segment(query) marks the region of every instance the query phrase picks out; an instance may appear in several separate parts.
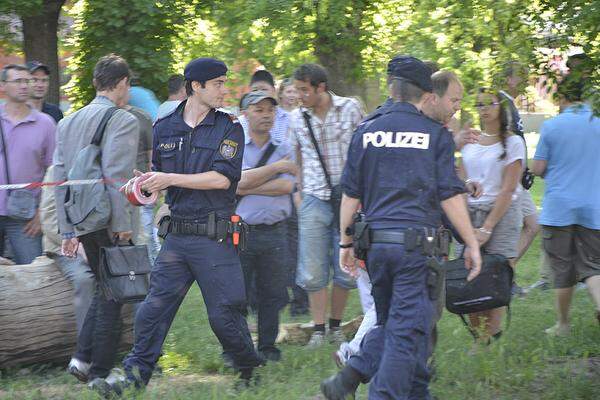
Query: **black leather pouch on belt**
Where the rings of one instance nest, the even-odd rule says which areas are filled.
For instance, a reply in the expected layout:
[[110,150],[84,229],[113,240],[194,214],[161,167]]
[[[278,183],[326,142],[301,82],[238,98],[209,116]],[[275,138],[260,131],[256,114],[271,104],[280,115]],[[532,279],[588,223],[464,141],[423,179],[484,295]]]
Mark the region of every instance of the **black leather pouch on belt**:
[[207,225],[207,236],[208,238],[213,240],[217,238],[217,227],[216,212],[211,212],[208,214]]
[[353,241],[353,245],[355,256],[359,259],[364,261],[367,257],[367,253],[370,248],[370,231],[368,223],[361,221],[357,221],[354,225]]
[[165,239],[169,232],[170,222],[171,224],[171,217],[168,215],[164,215],[160,220],[158,224],[158,233],[157,233],[160,238]]

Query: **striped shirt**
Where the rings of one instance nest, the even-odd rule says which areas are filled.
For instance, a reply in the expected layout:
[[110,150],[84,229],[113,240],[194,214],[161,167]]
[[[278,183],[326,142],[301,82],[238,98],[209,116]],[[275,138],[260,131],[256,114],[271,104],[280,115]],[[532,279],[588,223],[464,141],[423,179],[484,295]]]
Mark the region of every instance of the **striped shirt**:
[[305,110],[309,114],[314,134],[328,171],[333,186],[339,184],[346,159],[350,141],[355,129],[364,117],[364,111],[359,101],[353,98],[341,97],[329,92],[332,99],[332,105],[323,121],[309,109],[303,107],[295,110],[290,114],[289,131],[289,144],[296,150],[300,151],[302,163],[302,173],[303,193],[312,195],[323,200],[329,200],[331,195],[331,188],[328,187],[324,172],[311,140],[309,132],[302,114]]

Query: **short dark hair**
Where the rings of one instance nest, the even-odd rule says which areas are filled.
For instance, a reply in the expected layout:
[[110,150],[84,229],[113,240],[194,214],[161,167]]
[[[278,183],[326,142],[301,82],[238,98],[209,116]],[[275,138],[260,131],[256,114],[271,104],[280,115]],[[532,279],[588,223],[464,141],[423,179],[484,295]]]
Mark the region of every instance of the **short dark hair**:
[[94,67],[93,76],[93,84],[97,91],[113,90],[120,81],[124,78],[130,79],[131,73],[128,64],[125,59],[120,56],[111,53],[111,54],[101,57]]
[[168,94],[173,95],[177,94],[184,85],[185,84],[185,80],[182,74],[174,74],[169,77],[167,83]]
[[24,71],[29,72],[29,70],[25,65],[19,64],[8,64],[2,68],[2,70],[0,74],[0,80],[4,82],[8,79],[8,71],[12,70],[17,71]]
[[575,102],[582,101],[584,94],[584,89],[585,85],[584,81],[579,76],[570,74],[564,77],[562,81],[557,84],[557,95],[563,98],[569,102]]
[[461,84],[460,80],[454,72],[447,70],[443,70],[434,73],[431,78],[432,79],[433,91],[437,96],[443,97],[446,93],[451,82]]
[[[192,86],[192,80],[185,80],[185,83],[186,93],[188,97],[193,95],[194,92]],[[206,81],[198,81],[203,89],[204,88],[205,88]]]
[[275,87],[274,78],[272,74],[269,71],[265,70],[257,70],[252,76],[250,81],[250,85],[251,85],[257,82],[264,82],[268,84],[274,88]]
[[391,81],[392,86],[391,88],[392,96],[395,100],[405,102],[419,102],[423,96],[426,92],[422,89],[410,81],[403,78],[396,77]]
[[304,64],[298,67],[294,73],[294,79],[305,82],[308,81],[312,86],[316,88],[320,83],[324,83],[327,89],[328,75],[327,70],[322,66],[318,64]]
[[428,67],[429,67],[433,74],[439,71],[440,70],[439,66],[435,61],[427,60],[422,62],[427,66]]

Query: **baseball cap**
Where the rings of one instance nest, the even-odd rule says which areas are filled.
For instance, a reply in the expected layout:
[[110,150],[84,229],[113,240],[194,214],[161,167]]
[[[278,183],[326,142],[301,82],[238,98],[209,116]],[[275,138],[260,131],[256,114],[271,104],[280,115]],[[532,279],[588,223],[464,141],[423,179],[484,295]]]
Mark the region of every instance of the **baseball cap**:
[[268,99],[272,101],[273,105],[277,105],[278,104],[276,99],[267,93],[263,91],[253,91],[244,95],[241,100],[240,105],[240,110],[245,110],[251,105],[256,104],[265,99]]

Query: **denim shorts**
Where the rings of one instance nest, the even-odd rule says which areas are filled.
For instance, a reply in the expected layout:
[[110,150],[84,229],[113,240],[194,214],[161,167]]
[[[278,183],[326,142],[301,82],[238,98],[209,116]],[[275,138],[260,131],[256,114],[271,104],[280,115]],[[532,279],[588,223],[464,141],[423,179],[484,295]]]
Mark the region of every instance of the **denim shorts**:
[[296,282],[300,287],[309,292],[318,291],[328,286],[331,275],[334,285],[347,289],[356,288],[356,282],[352,277],[341,270],[339,266],[339,232],[334,223],[334,215],[331,205],[327,202],[311,195],[305,195],[300,207],[298,219],[299,230],[298,251],[298,265]]

